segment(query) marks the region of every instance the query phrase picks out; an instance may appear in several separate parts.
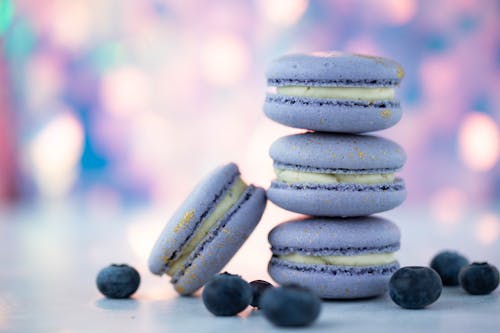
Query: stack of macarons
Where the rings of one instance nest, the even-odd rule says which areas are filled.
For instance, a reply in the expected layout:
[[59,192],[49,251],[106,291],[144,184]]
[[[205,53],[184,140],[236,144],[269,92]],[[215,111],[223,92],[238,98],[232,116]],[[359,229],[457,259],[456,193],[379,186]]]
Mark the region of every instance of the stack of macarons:
[[360,298],[376,296],[385,293],[391,275],[400,267],[393,253],[399,249],[400,231],[396,225],[385,219],[368,215],[389,210],[401,204],[406,196],[405,183],[396,174],[404,165],[406,158],[404,150],[394,142],[378,136],[361,134],[389,128],[401,119],[401,105],[395,97],[395,90],[405,73],[398,63],[384,58],[334,52],[326,53],[298,54],[284,56],[273,61],[267,72],[267,82],[271,88],[264,105],[264,113],[274,121],[291,127],[309,130],[305,132],[280,138],[273,143],[270,149],[276,176],[267,192],[268,199],[281,208],[308,216],[283,223],[275,227],[268,236],[273,255],[268,267],[271,277],[280,284],[297,284],[311,288],[324,298]]
[[273,255],[269,264],[269,274],[279,284],[296,284],[310,288],[323,298],[359,298],[379,295],[386,291],[389,279],[399,266],[394,253],[399,249],[400,231],[396,225],[385,219],[369,215],[394,208],[403,202],[406,196],[405,183],[395,175],[407,160],[403,149],[394,142],[377,136],[360,134],[387,128],[397,123],[401,117],[401,106],[394,96],[394,90],[404,75],[403,69],[395,62],[384,58],[338,53],[316,53],[284,56],[273,62],[267,74],[269,85],[276,89],[267,96],[264,108],[266,115],[279,123],[309,131],[280,138],[272,144],[270,151],[277,177],[267,191],[244,182],[236,165],[232,163],[217,168],[200,182],[169,220],[152,249],[149,259],[149,270],[156,275],[169,275],[176,291],[183,295],[192,294],[219,272],[239,249],[259,222],[266,206],[266,196],[275,204],[287,210],[307,215],[278,225],[268,234]]

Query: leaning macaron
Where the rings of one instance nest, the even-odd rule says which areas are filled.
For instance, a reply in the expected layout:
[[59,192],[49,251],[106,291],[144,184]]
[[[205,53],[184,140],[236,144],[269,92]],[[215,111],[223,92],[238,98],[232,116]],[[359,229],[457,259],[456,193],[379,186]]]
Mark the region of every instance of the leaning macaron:
[[268,237],[273,255],[268,266],[269,275],[280,285],[295,284],[311,289],[323,298],[348,299],[370,297],[380,295],[386,292],[391,275],[400,267],[394,253],[400,248],[400,232],[398,226],[385,219],[371,216],[352,218],[310,218],[293,220],[277,225],[270,233]]
[[404,69],[396,62],[386,58],[336,52],[318,52],[307,54],[293,54],[280,57],[271,63],[266,73],[268,86],[274,89],[266,97],[264,112],[272,120],[291,127],[331,132],[360,133],[385,129],[394,125],[400,120],[402,113],[399,100],[395,96],[395,90],[404,76]]
[[402,167],[406,160],[405,152],[399,145],[387,139],[370,135],[338,134],[318,132],[305,133],[281,137],[272,144],[269,153],[273,160],[276,176],[267,192],[267,197],[275,204],[290,211],[317,216],[363,216],[392,209],[402,203],[406,197],[405,182],[394,174]]
[[266,197],[263,189],[251,185],[247,185],[241,180],[238,168],[233,162],[215,170],[200,182],[168,222],[152,250],[149,260],[149,267],[151,272],[157,275],[168,274],[171,278],[171,282],[178,293],[184,295],[189,295],[204,285],[210,278],[221,270],[239,249],[258,223],[266,206]]

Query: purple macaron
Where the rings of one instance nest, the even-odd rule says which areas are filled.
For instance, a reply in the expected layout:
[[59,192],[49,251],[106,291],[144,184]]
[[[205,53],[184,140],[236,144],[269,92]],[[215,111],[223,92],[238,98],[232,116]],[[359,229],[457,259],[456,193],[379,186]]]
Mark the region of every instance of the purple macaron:
[[178,293],[184,295],[191,294],[204,285],[210,278],[221,270],[239,249],[257,225],[262,215],[266,205],[266,198],[265,191],[261,188],[246,184],[241,180],[238,168],[233,162],[215,170],[202,180],[170,219],[153,248],[149,260],[149,267],[151,272],[157,275],[168,274],[171,278],[171,282]]
[[270,276],[280,285],[295,284],[309,288],[323,298],[334,299],[348,299],[372,297],[385,293],[391,276],[400,266],[393,253],[400,248],[400,232],[398,227],[390,221],[374,216],[352,218],[309,218],[293,220],[279,224],[271,230],[268,237],[273,255],[268,267]]
[[407,196],[404,181],[394,175],[405,164],[406,158],[404,150],[394,142],[384,138],[370,135],[338,134],[318,132],[305,133],[281,137],[272,144],[269,154],[274,161],[274,166],[277,177],[272,182],[266,196],[275,204],[290,211],[314,216],[362,216],[389,210],[401,204]]
[[272,120],[291,127],[330,132],[359,133],[374,131],[388,128],[394,125],[400,120],[402,113],[399,100],[395,98],[394,91],[404,76],[404,69],[396,62],[386,58],[336,52],[319,52],[307,54],[296,54],[286,55],[275,60],[271,63],[266,73],[268,86],[277,90],[268,94],[264,106],[264,112]]

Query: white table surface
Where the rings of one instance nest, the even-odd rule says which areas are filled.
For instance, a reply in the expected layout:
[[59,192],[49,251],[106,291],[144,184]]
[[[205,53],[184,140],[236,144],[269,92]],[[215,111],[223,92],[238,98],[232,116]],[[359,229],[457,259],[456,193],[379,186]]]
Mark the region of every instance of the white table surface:
[[[193,297],[177,297],[167,279],[154,276],[147,271],[146,260],[149,250],[173,208],[104,209],[76,204],[59,203],[18,207],[14,209],[3,209],[0,215],[0,332],[7,332],[215,332],[280,332],[284,330],[273,327],[259,312],[248,309],[236,317],[214,317],[204,307],[198,294]],[[404,310],[395,305],[387,296],[369,300],[324,302],[321,314],[317,322],[304,330],[312,332],[422,332],[500,332],[500,290],[486,296],[469,296],[458,288],[445,288],[439,300],[424,310]],[[459,250],[474,260],[486,260],[500,267],[499,209],[464,210],[454,221],[440,222],[424,207],[403,207],[383,215],[397,223],[403,231],[402,246],[398,256],[402,265],[426,265],[435,253],[446,248]],[[267,232],[287,214],[275,207],[270,205],[256,231],[225,269],[239,274],[249,281],[257,278],[270,279],[265,270],[270,254],[266,239]],[[109,300],[102,297],[95,287],[95,277],[99,269],[113,262],[126,262],[136,267],[142,275],[141,287],[131,300]]]

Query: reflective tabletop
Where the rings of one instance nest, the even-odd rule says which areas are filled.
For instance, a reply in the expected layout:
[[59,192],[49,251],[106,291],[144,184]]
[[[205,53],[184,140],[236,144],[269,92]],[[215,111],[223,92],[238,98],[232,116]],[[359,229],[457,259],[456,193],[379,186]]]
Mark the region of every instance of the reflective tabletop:
[[[72,202],[30,205],[1,210],[0,219],[0,332],[7,332],[263,332],[284,331],[272,326],[259,311],[249,308],[236,317],[214,317],[204,308],[199,292],[192,297],[180,297],[175,294],[166,277],[153,276],[147,269],[147,256],[162,227],[174,207],[144,207],[104,209],[98,205],[89,206]],[[317,322],[305,330],[313,332],[349,331],[354,332],[415,332],[425,330],[435,332],[496,332],[500,326],[500,289],[487,296],[469,296],[459,287],[445,288],[437,302],[423,310],[405,310],[395,305],[387,295],[373,299],[349,301],[324,301],[321,314]],[[443,249],[455,249],[468,256],[471,261],[487,261],[500,267],[500,216],[498,208],[462,210],[461,216],[450,219],[433,213],[425,207],[403,207],[381,215],[400,225],[402,233],[402,247],[398,254],[401,265],[427,265],[434,254]],[[245,280],[264,279],[271,281],[266,271],[270,253],[266,238],[269,231],[276,224],[294,216],[270,204],[256,230],[224,270],[241,275]],[[96,290],[95,279],[98,271],[111,263],[127,263],[137,268],[141,275],[141,286],[133,298],[126,300],[107,300]]]

